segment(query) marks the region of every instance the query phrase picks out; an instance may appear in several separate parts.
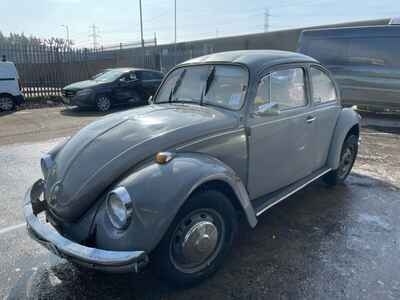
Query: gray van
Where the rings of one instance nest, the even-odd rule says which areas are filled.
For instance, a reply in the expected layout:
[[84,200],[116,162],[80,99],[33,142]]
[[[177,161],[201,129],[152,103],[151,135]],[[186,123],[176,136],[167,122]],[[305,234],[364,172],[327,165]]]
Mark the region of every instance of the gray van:
[[392,25],[377,26],[355,27],[309,30],[303,31],[299,40],[298,51],[315,58],[325,65],[332,73],[339,85],[343,105],[360,105],[383,108],[400,109],[400,26]]

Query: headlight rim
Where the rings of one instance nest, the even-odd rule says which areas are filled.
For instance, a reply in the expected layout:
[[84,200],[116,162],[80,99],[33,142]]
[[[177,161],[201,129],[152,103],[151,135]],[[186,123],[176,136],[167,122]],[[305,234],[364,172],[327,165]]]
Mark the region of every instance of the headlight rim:
[[[107,201],[106,205],[108,218],[114,227],[119,230],[124,230],[130,225],[132,217],[133,211],[133,201],[129,193],[125,187],[119,186],[108,193],[106,202]],[[115,195],[122,204],[125,209],[126,219],[122,223],[118,221],[116,215],[111,206],[111,195]]]
[[40,164],[43,176],[44,176],[44,179],[48,179],[47,178],[51,170],[54,165],[54,162],[52,157],[50,154],[47,154],[43,155],[40,161]]

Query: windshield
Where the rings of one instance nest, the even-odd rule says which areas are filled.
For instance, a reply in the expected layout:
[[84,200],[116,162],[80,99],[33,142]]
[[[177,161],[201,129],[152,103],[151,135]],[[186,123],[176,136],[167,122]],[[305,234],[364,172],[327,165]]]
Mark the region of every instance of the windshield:
[[239,110],[242,106],[247,88],[248,78],[248,73],[243,67],[232,65],[199,65],[179,68],[171,72],[158,93],[155,103],[178,102],[189,102],[219,106],[234,110]]
[[119,78],[124,72],[122,72],[118,70],[108,70],[94,76],[93,79],[97,81],[106,82],[110,82],[115,80]]

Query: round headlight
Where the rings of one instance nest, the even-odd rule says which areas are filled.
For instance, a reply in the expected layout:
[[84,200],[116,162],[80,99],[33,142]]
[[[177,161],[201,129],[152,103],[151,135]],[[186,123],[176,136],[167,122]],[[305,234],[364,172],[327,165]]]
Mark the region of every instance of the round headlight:
[[107,203],[107,208],[108,216],[110,220],[114,227],[118,229],[125,229],[129,225],[131,218],[133,209],[132,200],[127,190],[123,187],[118,187],[110,192],[108,196]]
[[55,205],[58,200],[59,197],[62,191],[62,183],[59,181],[55,183],[51,189],[50,193],[49,202],[51,205]]
[[53,167],[54,163],[52,158],[49,154],[45,154],[41,159],[40,165],[41,163],[41,168],[44,178],[46,179],[48,175],[51,168]]

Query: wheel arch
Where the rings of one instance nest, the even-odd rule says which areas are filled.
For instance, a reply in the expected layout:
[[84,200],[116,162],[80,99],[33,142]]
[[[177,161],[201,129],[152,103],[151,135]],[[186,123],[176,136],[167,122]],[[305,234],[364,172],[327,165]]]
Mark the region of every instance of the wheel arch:
[[344,142],[347,136],[354,133],[358,137],[360,133],[360,115],[351,108],[343,108],[339,114],[338,118],[332,138],[328,155],[327,166],[334,170],[339,166],[340,156],[341,150]]
[[249,225],[254,228],[256,226],[257,222],[256,216],[252,206],[248,206],[247,203],[249,203],[248,197],[242,195],[240,191],[237,190],[242,187],[236,187],[232,186],[232,183],[225,179],[216,177],[217,178],[207,178],[200,181],[188,194],[183,204],[194,194],[206,190],[215,190],[220,192],[226,196],[230,200],[232,204],[235,209],[239,214],[244,215]]
[[6,96],[12,98],[15,102],[15,96],[9,93],[3,92],[1,92],[0,94],[0,98],[2,96]]
[[[242,211],[252,228],[257,224],[257,218],[245,188],[240,179],[231,168],[219,160],[206,154],[194,153],[178,153],[171,161],[165,164],[159,164],[153,161],[147,163],[138,169],[134,170],[121,180],[113,185],[112,189],[118,186],[124,186],[133,199],[134,212],[131,225],[122,233],[116,234],[105,217],[105,203],[96,217],[96,243],[101,247],[121,250],[130,248],[135,249],[141,249],[150,252],[157,246],[180,209],[193,194],[203,189],[211,188],[219,190],[229,197],[234,207]],[[141,238],[131,239],[132,235]]]

